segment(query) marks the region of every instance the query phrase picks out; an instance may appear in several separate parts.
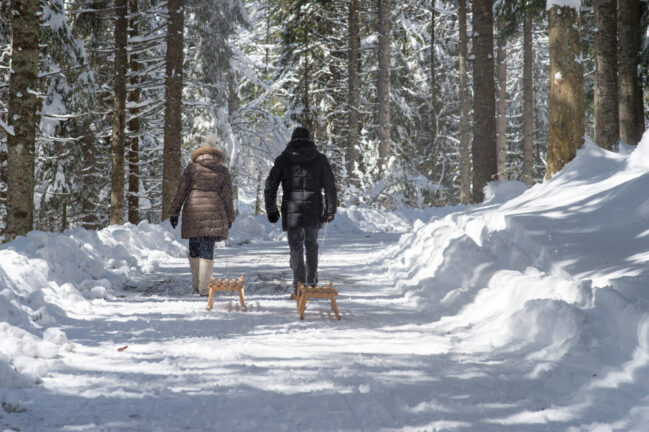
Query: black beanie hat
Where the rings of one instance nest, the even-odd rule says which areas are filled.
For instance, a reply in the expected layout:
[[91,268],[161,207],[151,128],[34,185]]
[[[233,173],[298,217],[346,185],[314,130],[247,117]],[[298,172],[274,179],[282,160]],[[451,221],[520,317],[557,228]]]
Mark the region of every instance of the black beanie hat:
[[310,140],[310,134],[308,129],[303,127],[298,127],[293,131],[292,135],[291,140]]

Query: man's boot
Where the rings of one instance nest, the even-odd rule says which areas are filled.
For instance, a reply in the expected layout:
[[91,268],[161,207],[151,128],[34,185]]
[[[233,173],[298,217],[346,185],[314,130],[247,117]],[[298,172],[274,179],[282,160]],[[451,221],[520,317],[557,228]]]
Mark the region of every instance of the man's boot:
[[198,276],[199,274],[198,283],[198,288],[200,296],[207,296],[209,293],[209,285],[212,273],[213,267],[213,260],[210,260],[199,258],[199,263]]
[[199,258],[197,257],[189,257],[190,268],[192,276],[192,284],[193,292],[198,293],[199,291]]

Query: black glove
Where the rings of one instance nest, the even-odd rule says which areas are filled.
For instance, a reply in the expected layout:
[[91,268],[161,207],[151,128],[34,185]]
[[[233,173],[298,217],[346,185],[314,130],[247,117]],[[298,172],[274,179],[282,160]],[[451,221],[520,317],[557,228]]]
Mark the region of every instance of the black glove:
[[278,211],[275,211],[267,213],[267,217],[270,223],[275,223],[279,220],[280,216],[280,214]]
[[228,229],[231,229],[232,228],[232,224],[233,224],[230,220],[228,223]]
[[335,217],[335,215],[333,214],[326,214],[322,216],[322,222],[324,223],[328,223],[333,221]]
[[170,219],[170,223],[173,229],[175,229],[178,223],[178,216],[170,216],[169,221]]

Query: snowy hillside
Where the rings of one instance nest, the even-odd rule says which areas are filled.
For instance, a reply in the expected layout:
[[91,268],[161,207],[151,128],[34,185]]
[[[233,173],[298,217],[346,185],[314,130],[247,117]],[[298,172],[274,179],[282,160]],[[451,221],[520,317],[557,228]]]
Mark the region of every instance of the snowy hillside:
[[[491,185],[485,205],[388,214],[361,208],[343,209],[330,227],[322,251],[321,274],[340,290],[341,322],[332,320],[326,305],[313,305],[301,323],[286,293],[289,274],[285,239],[279,228],[243,211],[233,230],[231,247],[217,249],[217,274],[228,257],[229,272],[246,274],[249,311],[238,313],[228,297],[219,297],[215,311],[205,312],[202,298],[189,295],[185,244],[167,223],[118,226],[95,232],[78,229],[59,233],[34,232],[0,248],[0,428],[15,430],[213,430],[208,413],[216,412],[223,430],[341,430],[578,431],[646,431],[649,418],[649,178],[649,136],[634,152],[608,153],[589,143],[556,178],[525,191],[519,183]],[[120,344],[130,348],[118,354]]]

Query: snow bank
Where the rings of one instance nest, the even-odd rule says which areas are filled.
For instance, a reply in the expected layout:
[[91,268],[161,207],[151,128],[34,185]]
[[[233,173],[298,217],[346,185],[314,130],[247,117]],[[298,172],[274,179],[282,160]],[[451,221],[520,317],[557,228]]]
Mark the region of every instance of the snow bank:
[[[577,157],[552,179],[528,189],[516,184],[491,185],[486,189],[487,203],[434,219],[428,224],[417,223],[413,232],[404,235],[398,244],[387,252],[385,264],[402,293],[412,306],[428,313],[432,328],[447,334],[455,342],[451,351],[509,359],[512,367],[523,368],[531,378],[541,378],[555,393],[574,394],[574,381],[566,380],[565,372],[584,378],[575,404],[614,403],[615,398],[637,397],[637,414],[621,430],[644,430],[649,388],[649,213],[649,135],[629,154],[607,152],[588,141]],[[548,409],[525,418],[493,420],[501,424],[542,423],[564,414]],[[603,387],[612,392],[605,396]],[[510,194],[514,199],[504,200]]]
[[71,310],[82,314],[94,299],[110,297],[113,287],[121,286],[136,274],[153,272],[161,260],[179,256],[185,248],[168,225],[152,225],[145,221],[137,225],[112,226],[98,232],[81,229],[68,230],[63,233],[32,232],[0,247],[0,337],[0,389],[21,387],[40,380],[62,353],[73,349],[64,332],[59,328]]

